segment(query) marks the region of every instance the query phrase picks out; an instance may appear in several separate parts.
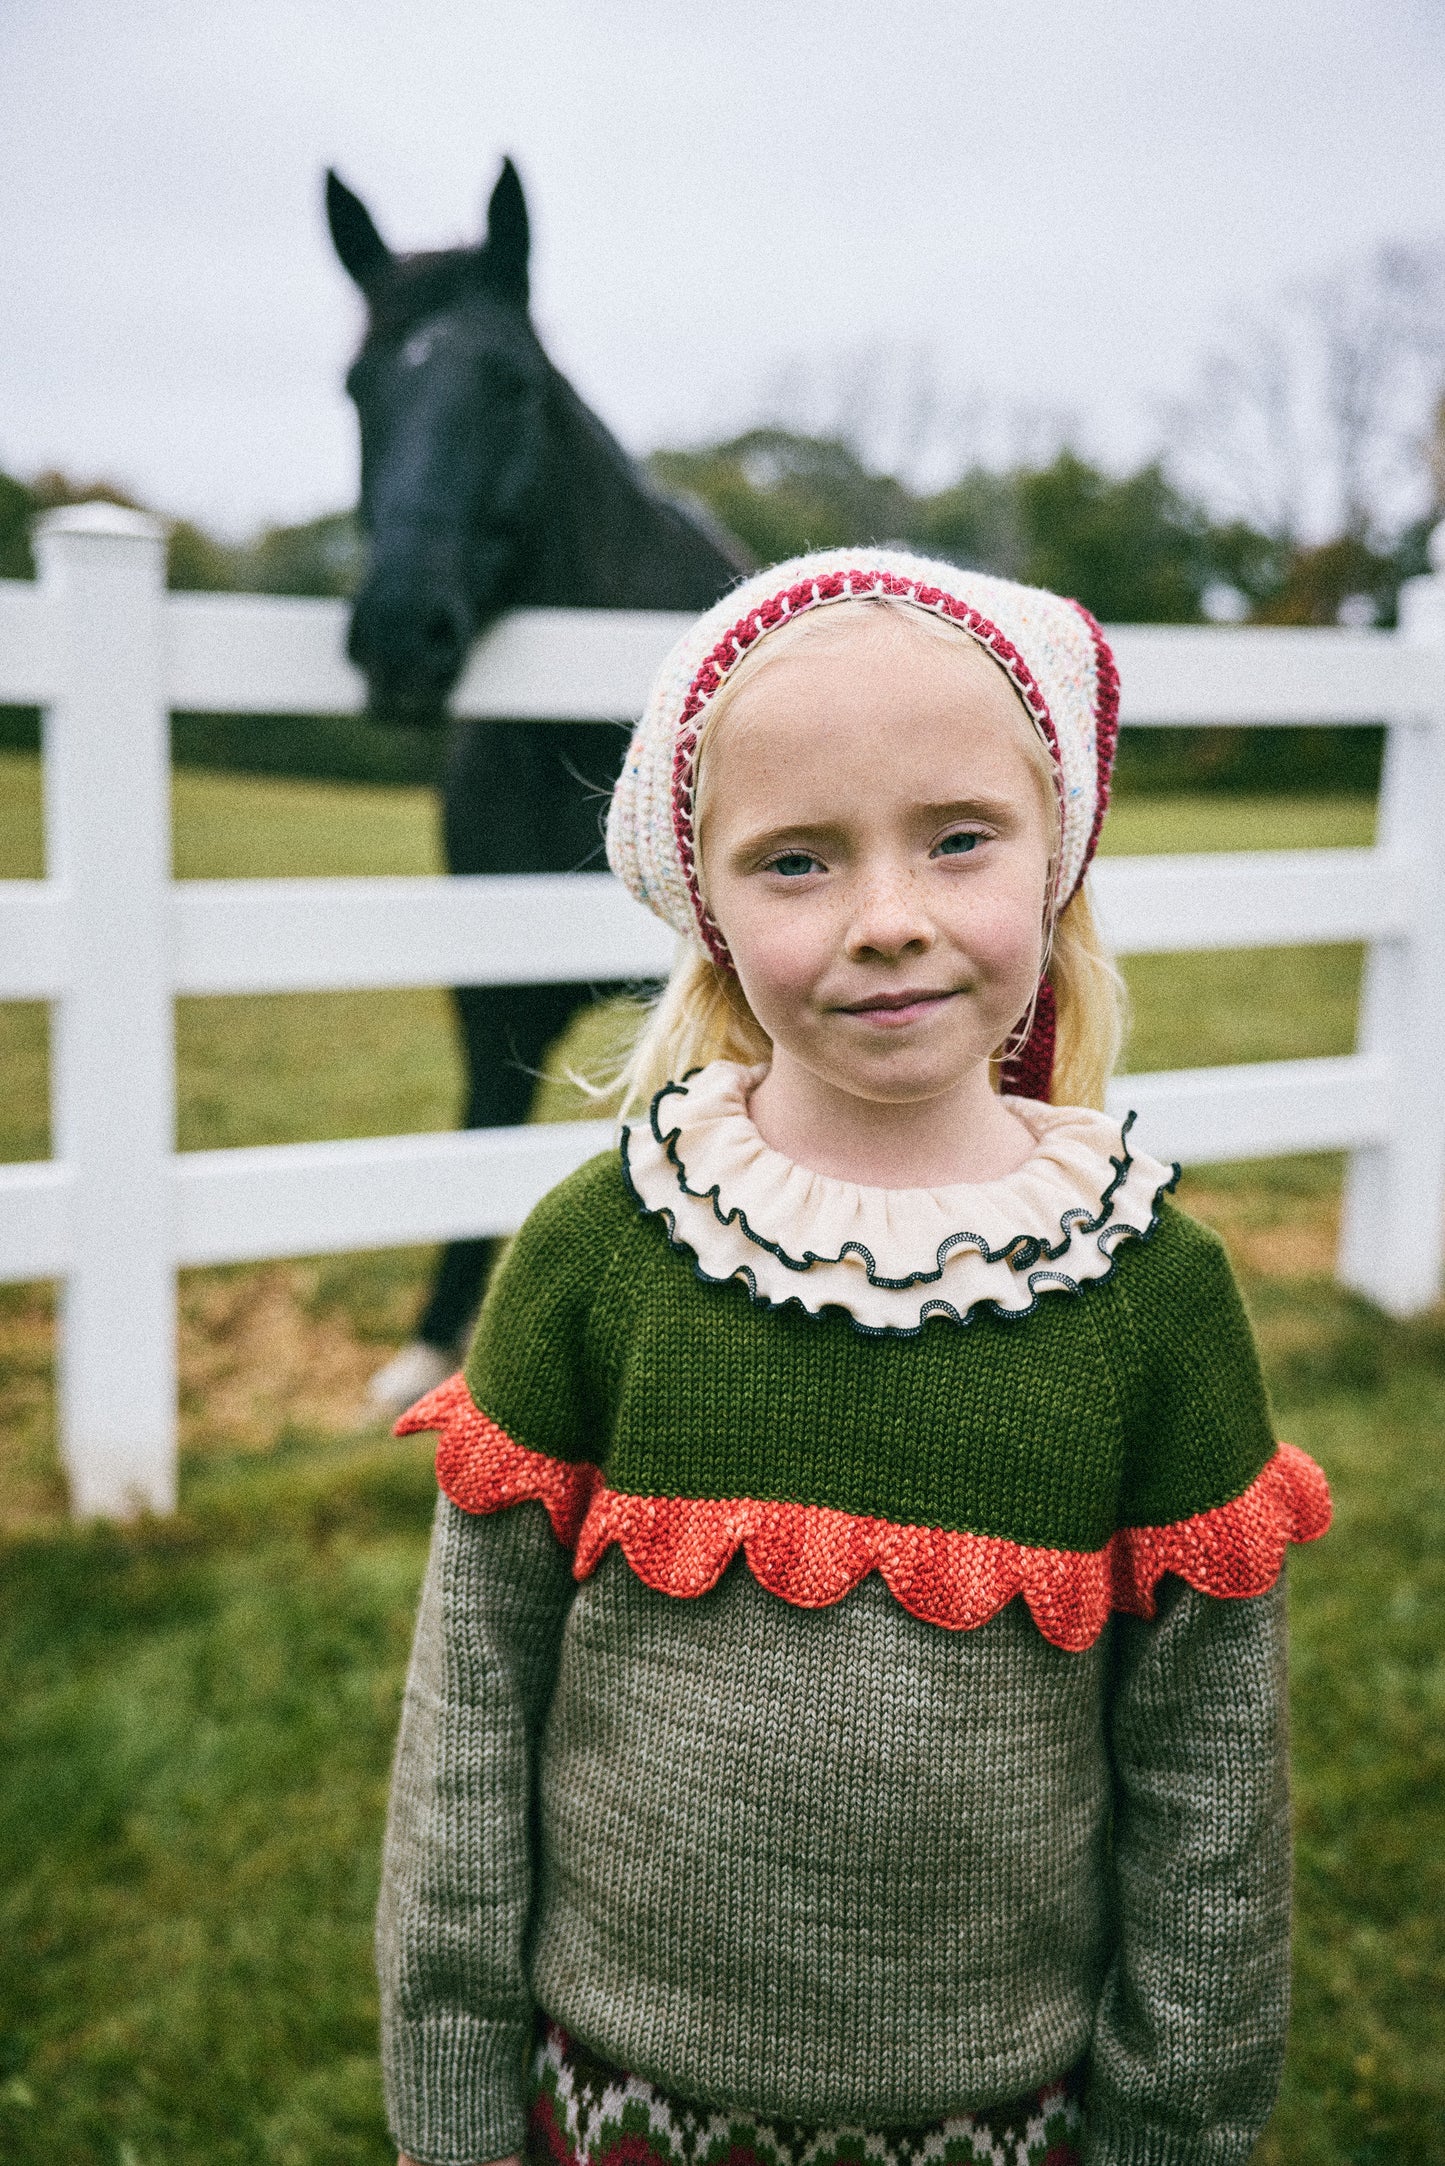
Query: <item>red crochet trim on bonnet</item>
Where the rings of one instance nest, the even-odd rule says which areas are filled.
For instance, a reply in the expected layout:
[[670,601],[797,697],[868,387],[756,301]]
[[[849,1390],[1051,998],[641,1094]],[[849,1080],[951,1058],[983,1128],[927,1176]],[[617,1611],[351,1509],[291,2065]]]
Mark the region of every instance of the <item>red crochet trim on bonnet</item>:
[[[940,585],[922,583],[883,569],[861,567],[794,582],[756,605],[729,627],[696,670],[682,707],[672,763],[672,818],[677,854],[702,940],[716,964],[727,972],[733,968],[726,944],[703,899],[698,876],[694,822],[694,784],[700,717],[733,668],[761,637],[791,619],[835,600],[899,598],[956,622],[1001,665],[1049,745],[1057,773],[1061,767],[1057,731],[1044,694],[1024,655],[995,623]],[[1079,603],[1071,603],[1088,628],[1094,648],[1097,793],[1092,825],[1080,874],[1060,910],[1072,899],[1094,854],[1107,805],[1118,730],[1119,679],[1112,653],[1096,620]],[[1040,983],[1028,1035],[1003,1064],[1002,1085],[1008,1093],[1044,1101],[1049,1099],[1056,1038],[1056,1012],[1052,986],[1045,975]]]

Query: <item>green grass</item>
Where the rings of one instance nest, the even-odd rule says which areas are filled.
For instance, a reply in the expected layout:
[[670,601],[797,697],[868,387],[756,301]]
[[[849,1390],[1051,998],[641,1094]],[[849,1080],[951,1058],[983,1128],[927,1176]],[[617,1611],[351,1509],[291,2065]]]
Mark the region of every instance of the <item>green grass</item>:
[[[177,1519],[122,1531],[67,1528],[54,1463],[46,1290],[0,1289],[0,1641],[0,2153],[17,2166],[339,2166],[389,2158],[380,2116],[369,1939],[388,1758],[433,1493],[426,1441],[401,1444],[347,1426],[365,1370],[404,1333],[429,1260],[422,1250],[186,1274],[182,1292],[183,1504]],[[1301,1158],[1187,1177],[1183,1199],[1226,1233],[1257,1322],[1282,1429],[1323,1461],[1338,1499],[1336,1531],[1295,1558],[1291,1579],[1298,1897],[1295,2016],[1284,2095],[1259,2157],[1269,2166],[1444,2166],[1445,1666],[1437,1620],[1445,1613],[1445,1313],[1395,1326],[1337,1291],[1330,1276],[1340,1164]],[[446,1123],[458,1072],[439,994],[185,1003],[179,1021],[183,1145],[387,1132]],[[418,793],[182,773],[176,787],[176,867],[184,875],[432,869],[431,803]],[[1330,951],[1160,960],[1134,966],[1134,1066],[1344,1050],[1352,1037],[1358,956]],[[1367,842],[1372,812],[1358,800],[1214,799],[1125,802],[1111,822],[1114,848],[1235,849]],[[0,1156],[44,1150],[44,1034],[37,1011],[0,1008]],[[0,757],[0,877],[40,871],[35,762]]]
[[6,1730],[0,1793],[0,1934],[5,1950],[0,2052],[0,2157],[59,2165],[253,2160],[315,2166],[384,2159],[368,1944],[388,1759],[433,1486],[425,1454],[390,1442],[328,1455],[314,1449],[195,1484],[181,1519],[123,1535],[105,1531],[33,1541],[11,1548],[0,1595]]

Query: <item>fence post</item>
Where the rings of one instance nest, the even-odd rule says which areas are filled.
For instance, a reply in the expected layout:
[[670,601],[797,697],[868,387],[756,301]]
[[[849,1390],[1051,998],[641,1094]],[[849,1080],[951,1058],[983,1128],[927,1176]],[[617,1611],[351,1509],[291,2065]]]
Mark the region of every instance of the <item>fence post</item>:
[[1435,650],[1434,690],[1429,710],[1392,719],[1387,735],[1376,844],[1409,862],[1417,886],[1414,924],[1407,937],[1372,946],[1367,962],[1360,1012],[1359,1049],[1386,1057],[1393,1073],[1389,1142],[1352,1154],[1345,1185],[1338,1274],[1342,1281],[1397,1316],[1427,1308],[1439,1295],[1445,1247],[1445,527],[1442,523],[1430,538],[1432,574],[1407,582],[1401,593],[1399,637]]
[[35,544],[41,588],[56,606],[59,691],[44,724],[44,788],[47,873],[64,895],[70,973],[53,1015],[51,1050],[52,1149],[73,1180],[73,1253],[62,1296],[58,1353],[61,1450],[77,1515],[118,1515],[174,1509],[176,1394],[175,1309],[170,1160],[174,1145],[174,1046],[167,907],[171,852],[168,721],[163,678],[164,529],[150,517],[103,503],[54,511],[37,522]]

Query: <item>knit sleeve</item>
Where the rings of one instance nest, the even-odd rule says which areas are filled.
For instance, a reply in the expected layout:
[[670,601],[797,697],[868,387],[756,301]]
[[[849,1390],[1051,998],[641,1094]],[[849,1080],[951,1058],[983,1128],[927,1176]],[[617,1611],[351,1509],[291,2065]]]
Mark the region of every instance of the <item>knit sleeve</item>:
[[1290,1889],[1284,1587],[1282,1575],[1267,1592],[1243,1599],[1217,1600],[1171,1577],[1160,1592],[1156,1621],[1118,1617],[1110,1727],[1115,1783],[1114,1856],[1118,1936],[1096,2016],[1083,2154],[1087,2166],[1243,2166],[1271,2111],[1282,2065],[1288,2009]]
[[438,1431],[439,1500],[393,1771],[377,1929],[384,2073],[390,2129],[409,2156],[443,2166],[495,2161],[518,2149],[524,2136],[523,2079],[533,2020],[525,1947],[533,1899],[536,1757],[574,1587],[571,1552],[606,1427],[604,1363],[596,1321],[613,1255],[630,1219],[614,1152],[591,1162],[541,1200],[512,1244],[485,1301],[465,1371],[428,1395],[397,1425],[400,1433]]
[[532,1801],[536,1753],[572,1589],[568,1560],[535,1503],[485,1517],[467,1514],[442,1497],[439,1503],[405,1695],[391,1790],[377,1926],[384,2084],[390,2129],[400,2148],[421,2162],[490,2162],[519,2149],[524,2131],[523,2084],[533,2016],[524,1956],[534,1874]]
[[1277,1439],[1250,1324],[1223,1245],[1217,1236],[1166,1202],[1161,1208],[1157,1235],[1121,1257],[1115,1325],[1115,1374],[1124,1415],[1124,1446],[1112,1567],[1114,1607],[1152,1617],[1158,1588],[1174,1575],[1202,1594],[1240,1599],[1262,1594],[1276,1583],[1289,1544],[1316,1539],[1328,1529],[1331,1504],[1325,1476],[1304,1451]]

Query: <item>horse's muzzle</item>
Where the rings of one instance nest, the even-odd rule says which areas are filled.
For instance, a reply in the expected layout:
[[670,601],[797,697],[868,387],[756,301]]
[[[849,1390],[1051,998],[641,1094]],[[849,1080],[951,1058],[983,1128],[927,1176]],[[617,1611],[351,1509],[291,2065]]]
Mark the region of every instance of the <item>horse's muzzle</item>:
[[408,726],[428,726],[443,719],[448,696],[461,672],[474,629],[473,614],[461,597],[397,581],[374,578],[365,584],[354,606],[348,638],[348,653],[368,679],[368,711],[375,717]]

